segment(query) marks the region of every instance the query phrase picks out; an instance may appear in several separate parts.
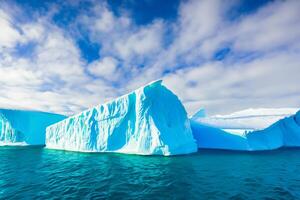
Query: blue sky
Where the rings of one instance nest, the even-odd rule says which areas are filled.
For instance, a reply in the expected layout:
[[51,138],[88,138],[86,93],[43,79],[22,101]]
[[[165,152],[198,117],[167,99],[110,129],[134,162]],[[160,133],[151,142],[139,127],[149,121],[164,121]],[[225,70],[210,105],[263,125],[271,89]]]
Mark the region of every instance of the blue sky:
[[72,114],[124,94],[153,80],[163,79],[165,85],[177,94],[190,114],[203,107],[211,114],[231,112],[251,107],[300,107],[300,88],[299,83],[300,61],[300,4],[298,0],[282,1],[210,0],[205,1],[197,0],[146,0],[82,1],[78,0],[61,2],[57,1],[16,0],[0,2],[0,92],[0,107],[11,108],[33,109],[68,114]]

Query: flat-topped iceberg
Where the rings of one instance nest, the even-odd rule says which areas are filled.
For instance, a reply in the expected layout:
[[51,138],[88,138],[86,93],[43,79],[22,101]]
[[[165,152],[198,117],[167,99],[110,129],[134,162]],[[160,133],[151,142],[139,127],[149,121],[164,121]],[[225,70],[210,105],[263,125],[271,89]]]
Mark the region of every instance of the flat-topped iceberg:
[[162,81],[155,81],[128,94],[80,113],[48,127],[46,131],[46,148],[88,152],[112,152],[147,155],[172,155],[193,153],[197,151],[197,146],[192,134],[189,120],[186,112],[178,97],[162,85]]
[[250,150],[269,150],[276,149],[282,147],[300,147],[300,120],[299,122],[300,114],[299,110],[297,113],[291,116],[283,118],[265,129],[257,131],[250,132],[246,135],[247,137]]
[[0,109],[0,145],[45,145],[45,133],[46,127],[61,120],[67,118],[61,115],[49,113],[34,111],[16,110],[4,109]]
[[268,108],[263,108],[253,109],[248,109],[232,113],[232,114],[225,115],[205,116],[205,114],[200,115],[199,113],[205,113],[204,109],[200,109],[197,113],[193,115],[191,119],[195,121],[201,122],[203,124],[223,129],[227,129],[231,131],[236,131],[240,130],[242,132],[246,130],[247,131],[260,130],[266,128],[282,118],[290,116],[297,112],[297,108],[278,108],[274,109]]
[[300,113],[298,110],[297,114],[293,115],[296,111],[296,109],[249,109],[247,110],[224,116],[219,115],[211,117],[199,117],[195,116],[191,118],[191,125],[195,139],[196,139],[199,148],[225,149],[230,150],[245,150],[249,151],[262,150],[267,150],[276,149],[282,147],[295,147],[300,146]]

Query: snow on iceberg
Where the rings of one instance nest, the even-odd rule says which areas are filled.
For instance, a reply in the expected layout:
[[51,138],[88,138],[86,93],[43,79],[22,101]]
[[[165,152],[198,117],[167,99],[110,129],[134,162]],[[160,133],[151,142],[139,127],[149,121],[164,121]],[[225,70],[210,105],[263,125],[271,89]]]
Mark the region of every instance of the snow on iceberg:
[[202,118],[193,117],[191,120],[191,125],[195,139],[196,139],[199,148],[227,149],[230,150],[246,150],[250,151],[261,150],[267,150],[276,149],[282,147],[295,147],[300,146],[300,112],[298,111],[296,115],[291,115],[296,112],[296,109],[251,109],[224,116],[219,115],[211,117]]
[[[221,115],[202,117],[198,117],[197,112],[192,118],[192,120],[198,121],[202,123],[207,125],[224,129],[239,130],[246,130],[250,131],[255,130],[260,130],[266,128],[277,121],[281,119],[292,115],[298,111],[294,108],[279,108],[275,109],[265,108],[251,109],[253,108],[232,113],[228,115]],[[200,111],[205,112],[201,108]]]
[[88,152],[112,152],[147,155],[171,155],[192,153],[197,151],[197,146],[192,134],[188,117],[186,112],[178,97],[165,87],[160,80],[149,84],[121,97],[90,109],[50,126],[46,130],[46,148]]
[[34,111],[16,110],[4,109],[0,109],[0,145],[45,145],[45,133],[46,127],[61,120],[67,118],[61,115],[42,112]]
[[300,118],[300,112],[299,110],[296,114],[288,117],[286,117],[278,121],[265,129],[251,132],[246,135],[248,140],[249,148],[251,150],[267,150],[276,149],[282,147],[300,147],[300,124],[298,119]]

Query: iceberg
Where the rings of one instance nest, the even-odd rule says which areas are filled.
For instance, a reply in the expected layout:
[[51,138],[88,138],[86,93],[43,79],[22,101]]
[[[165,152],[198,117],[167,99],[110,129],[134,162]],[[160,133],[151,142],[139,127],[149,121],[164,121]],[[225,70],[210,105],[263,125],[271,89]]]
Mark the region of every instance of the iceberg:
[[201,109],[195,113],[192,117],[192,119],[193,119],[205,118],[206,117],[206,113],[204,108]]
[[226,131],[219,128],[203,124],[193,120],[191,120],[191,126],[194,137],[195,138],[197,142],[198,148],[211,149],[237,150],[248,150],[248,147],[247,138],[243,135],[238,134]]
[[199,117],[199,112],[205,113],[203,109],[202,109],[194,115],[193,115],[191,119],[202,123],[207,125],[224,129],[227,129],[231,131],[238,130],[243,131],[247,130],[248,131],[260,130],[266,128],[282,118],[290,116],[296,113],[298,109],[292,108],[279,108],[275,109],[267,108],[260,108],[254,109],[250,108],[245,110],[240,111],[227,115],[217,115],[213,116]]
[[300,124],[298,119],[300,118],[300,110],[296,114],[282,119],[276,122],[270,126],[262,130],[250,132],[247,135],[248,142],[250,150],[270,150],[279,148],[284,147],[300,147]]
[[46,127],[50,125],[66,118],[65,116],[56,114],[34,111],[17,110],[5,109],[0,109],[0,145],[45,145],[45,133]]
[[265,150],[270,150],[285,147],[296,147],[300,146],[300,111],[293,115],[296,111],[296,109],[248,109],[248,110],[237,112],[230,115],[220,115],[209,117],[201,117],[193,116],[191,119],[191,127],[199,148],[225,149],[228,150],[244,150],[248,151]]
[[193,153],[197,151],[197,145],[192,133],[189,120],[186,111],[177,96],[174,94],[163,85],[161,79],[142,87],[130,93],[108,102],[94,107],[82,112],[50,126],[46,130],[46,148],[86,152],[112,152],[132,154],[151,155],[163,155],[167,156],[172,155]]

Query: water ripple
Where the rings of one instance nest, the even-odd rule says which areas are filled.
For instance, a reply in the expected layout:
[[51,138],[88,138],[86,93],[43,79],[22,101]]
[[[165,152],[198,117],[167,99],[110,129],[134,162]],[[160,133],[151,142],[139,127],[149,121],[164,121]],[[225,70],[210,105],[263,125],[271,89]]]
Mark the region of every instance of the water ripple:
[[271,153],[250,153],[215,151],[202,151],[196,154],[185,156],[168,157],[123,155],[117,154],[102,154],[66,152],[36,148],[24,147],[20,148],[0,148],[0,199],[124,199],[300,199],[300,167],[299,149],[275,151]]

